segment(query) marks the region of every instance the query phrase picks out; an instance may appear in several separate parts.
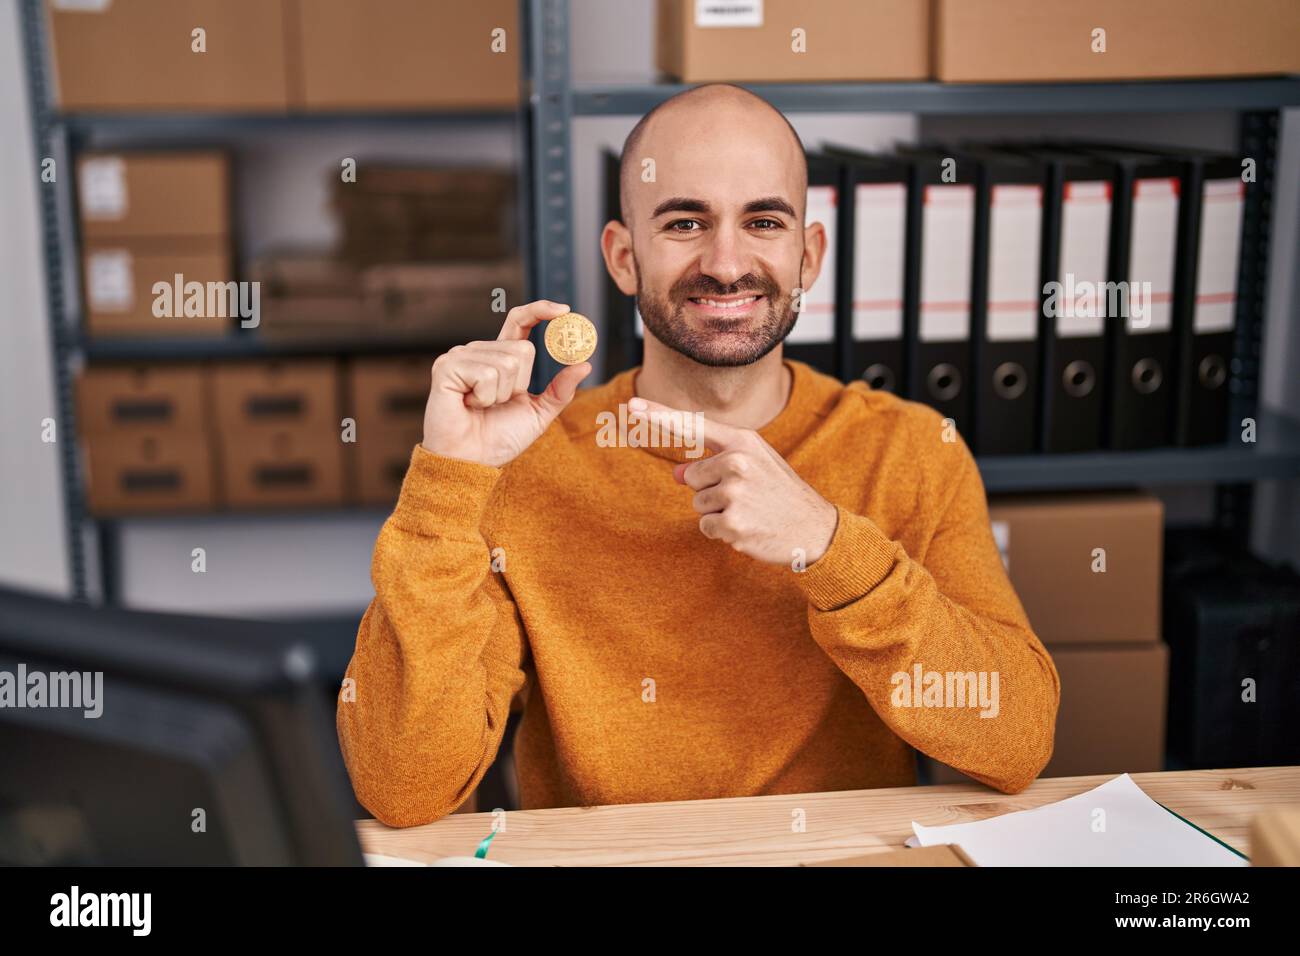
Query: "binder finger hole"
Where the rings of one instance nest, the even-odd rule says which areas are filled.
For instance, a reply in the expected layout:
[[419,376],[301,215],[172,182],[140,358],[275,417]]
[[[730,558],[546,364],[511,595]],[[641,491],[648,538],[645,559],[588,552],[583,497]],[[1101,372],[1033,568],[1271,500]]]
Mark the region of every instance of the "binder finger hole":
[[1096,382],[1096,375],[1090,363],[1081,360],[1077,360],[1069,363],[1064,370],[1062,378],[1064,391],[1072,397],[1081,398],[1088,396],[1094,389]]
[[896,383],[894,374],[888,366],[877,363],[868,367],[863,374],[863,378],[873,390],[894,391]]
[[1162,382],[1162,374],[1160,364],[1155,359],[1143,358],[1134,364],[1131,375],[1133,387],[1140,394],[1148,395],[1154,393],[1160,386]]
[[1227,366],[1222,356],[1212,354],[1204,357],[1198,365],[1198,377],[1201,385],[1210,390],[1214,390],[1222,386],[1227,378]]
[[1016,399],[1025,393],[1028,384],[1026,371],[1019,363],[1011,362],[1006,362],[1001,364],[995,369],[993,377],[993,385],[995,393],[998,397],[1008,400]]
[[959,394],[961,387],[961,376],[959,370],[953,365],[946,363],[941,363],[932,367],[927,377],[927,387],[932,398],[937,401],[950,401]]

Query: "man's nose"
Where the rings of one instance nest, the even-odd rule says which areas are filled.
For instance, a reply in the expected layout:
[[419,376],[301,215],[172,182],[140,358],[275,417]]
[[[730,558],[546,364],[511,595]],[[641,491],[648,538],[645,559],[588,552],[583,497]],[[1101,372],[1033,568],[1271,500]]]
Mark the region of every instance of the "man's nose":
[[744,235],[733,227],[719,226],[711,232],[701,253],[700,271],[724,285],[729,286],[741,277],[751,271],[747,253],[744,247]]

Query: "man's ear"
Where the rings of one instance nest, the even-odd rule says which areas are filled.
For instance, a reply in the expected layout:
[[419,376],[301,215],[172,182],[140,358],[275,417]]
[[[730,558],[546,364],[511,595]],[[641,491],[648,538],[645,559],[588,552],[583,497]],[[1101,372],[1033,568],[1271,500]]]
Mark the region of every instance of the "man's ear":
[[811,289],[819,275],[827,249],[827,239],[825,227],[819,222],[815,222],[805,228],[804,249],[800,275],[801,287],[806,292]]
[[621,221],[611,220],[604,227],[601,237],[601,250],[609,274],[619,289],[626,295],[633,296],[637,291],[636,269],[632,252],[632,238],[629,230]]

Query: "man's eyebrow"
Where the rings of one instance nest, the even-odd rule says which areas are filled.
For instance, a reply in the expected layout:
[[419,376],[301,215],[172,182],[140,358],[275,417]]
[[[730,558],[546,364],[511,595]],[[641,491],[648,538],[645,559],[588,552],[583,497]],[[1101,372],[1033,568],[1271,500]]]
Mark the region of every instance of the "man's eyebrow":
[[786,214],[793,219],[797,219],[797,215],[791,204],[783,198],[776,196],[771,196],[751,201],[745,205],[743,212],[747,214],[758,212],[778,212]]
[[[653,211],[651,218],[656,218],[669,212],[685,212],[707,214],[713,210],[710,204],[703,200],[684,197],[672,197],[661,202]],[[746,214],[761,212],[779,212],[797,220],[797,215],[792,205],[786,200],[778,196],[770,196],[752,200],[744,206],[742,212]]]
[[711,212],[711,206],[703,200],[684,197],[672,197],[665,200],[655,207],[651,218],[656,218],[668,212],[689,212],[705,214]]

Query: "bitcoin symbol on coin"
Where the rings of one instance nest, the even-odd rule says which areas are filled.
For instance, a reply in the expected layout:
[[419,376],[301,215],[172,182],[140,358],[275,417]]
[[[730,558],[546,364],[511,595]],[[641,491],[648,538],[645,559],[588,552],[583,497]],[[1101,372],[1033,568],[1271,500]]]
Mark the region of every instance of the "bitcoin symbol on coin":
[[588,360],[595,351],[597,339],[596,327],[585,316],[569,312],[548,321],[545,331],[544,340],[548,352],[556,361],[566,365],[573,365]]

